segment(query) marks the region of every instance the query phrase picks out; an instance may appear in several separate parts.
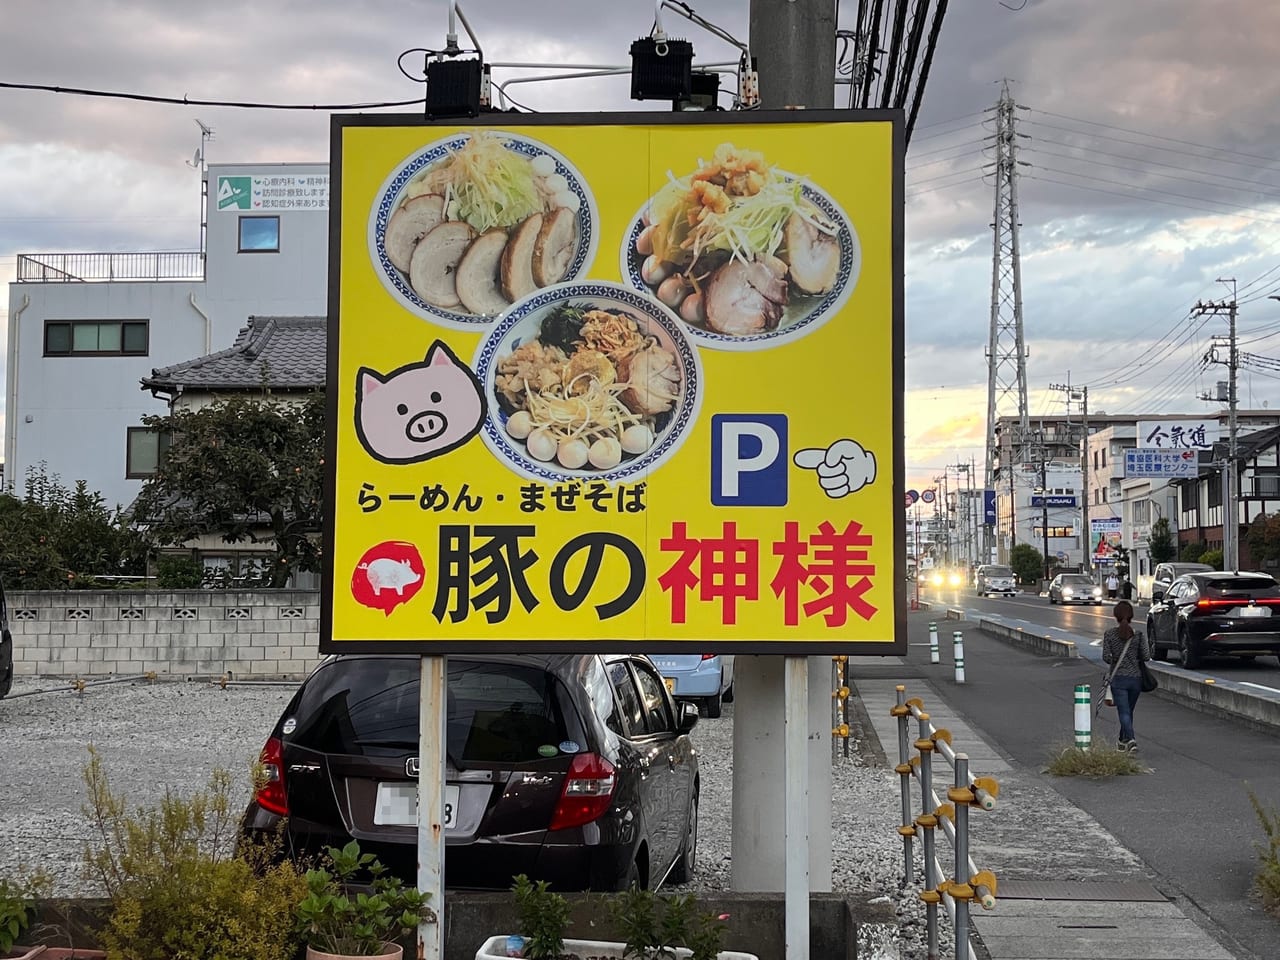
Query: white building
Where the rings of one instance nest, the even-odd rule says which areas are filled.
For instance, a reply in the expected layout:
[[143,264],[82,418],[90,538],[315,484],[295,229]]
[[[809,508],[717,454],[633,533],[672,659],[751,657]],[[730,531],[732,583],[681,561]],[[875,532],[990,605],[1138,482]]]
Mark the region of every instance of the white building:
[[141,416],[164,411],[139,383],[154,370],[207,354],[232,343],[250,316],[323,316],[326,312],[329,227],[327,164],[217,164],[207,168],[206,251],[20,254],[16,281],[10,285],[5,436],[5,489],[21,493],[28,469],[43,463],[67,485],[83,479],[111,504],[130,504],[157,460],[156,438],[138,427]]

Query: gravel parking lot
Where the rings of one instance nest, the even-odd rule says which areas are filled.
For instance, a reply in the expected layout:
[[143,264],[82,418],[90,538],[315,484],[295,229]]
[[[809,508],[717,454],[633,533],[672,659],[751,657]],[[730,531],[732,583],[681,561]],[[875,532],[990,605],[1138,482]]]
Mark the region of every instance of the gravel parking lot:
[[[79,694],[68,691],[64,681],[18,677],[10,697],[0,702],[0,874],[11,877],[24,866],[40,865],[54,875],[58,894],[68,896],[97,895],[81,871],[83,847],[92,837],[83,809],[85,791],[81,776],[90,743],[99,751],[114,791],[125,793],[131,806],[153,805],[167,788],[185,792],[206,783],[211,772],[222,767],[234,775],[239,793],[247,799],[250,768],[270,727],[290,698],[294,685],[217,687],[204,682],[124,683],[91,687]],[[897,776],[865,754],[837,761],[833,779],[833,888],[890,897],[899,906],[900,942],[873,955],[875,960],[922,957],[923,912],[914,887],[900,891],[901,842],[894,830],[898,814]],[[723,718],[701,720],[693,735],[699,749],[703,782],[698,872],[692,889],[727,889],[730,869],[733,706],[727,706]],[[23,696],[38,689],[54,693]]]

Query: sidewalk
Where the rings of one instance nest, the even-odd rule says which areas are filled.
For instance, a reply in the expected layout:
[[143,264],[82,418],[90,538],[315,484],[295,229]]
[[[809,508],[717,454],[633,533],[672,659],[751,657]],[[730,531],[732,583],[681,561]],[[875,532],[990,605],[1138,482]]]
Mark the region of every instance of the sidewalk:
[[[997,903],[993,911],[983,911],[975,902],[970,909],[973,926],[992,960],[1237,960],[1151,885],[1142,863],[1087,813],[1068,802],[1034,773],[1013,766],[954,713],[927,679],[906,682],[907,698],[921,700],[934,728],[950,730],[955,751],[969,755],[971,777],[993,776],[1001,786],[996,808],[989,813],[976,808],[970,813],[970,856],[979,869],[994,871],[998,881]],[[898,727],[889,710],[896,703],[895,680],[856,677],[853,684],[891,767],[898,762]],[[951,769],[940,758],[934,765],[935,791],[942,797],[953,779]],[[943,836],[938,845],[938,858],[946,870],[954,861],[954,852]],[[913,780],[912,809],[919,812],[920,790]],[[919,724],[912,719],[909,731],[914,742]]]

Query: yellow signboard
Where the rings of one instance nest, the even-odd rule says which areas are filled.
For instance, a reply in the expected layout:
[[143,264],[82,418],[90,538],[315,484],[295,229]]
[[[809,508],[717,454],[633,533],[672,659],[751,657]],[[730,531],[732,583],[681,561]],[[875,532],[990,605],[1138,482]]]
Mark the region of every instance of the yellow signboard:
[[330,412],[322,650],[420,652],[620,649],[879,654],[905,652],[902,397],[902,138],[899,112],[499,115],[449,125],[396,116],[334,119],[328,389]]

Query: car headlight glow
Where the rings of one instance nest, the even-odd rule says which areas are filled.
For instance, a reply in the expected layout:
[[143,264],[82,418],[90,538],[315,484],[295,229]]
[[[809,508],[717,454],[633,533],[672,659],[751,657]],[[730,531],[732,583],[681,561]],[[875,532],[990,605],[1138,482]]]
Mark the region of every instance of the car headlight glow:
[[950,584],[953,586],[959,586],[962,582],[962,578],[957,574],[952,574],[950,578]]
[[1063,587],[1062,592],[1063,596],[1072,596],[1074,591],[1072,587]]
[[1100,587],[1094,587],[1092,592],[1094,597],[1101,597],[1102,591]]

